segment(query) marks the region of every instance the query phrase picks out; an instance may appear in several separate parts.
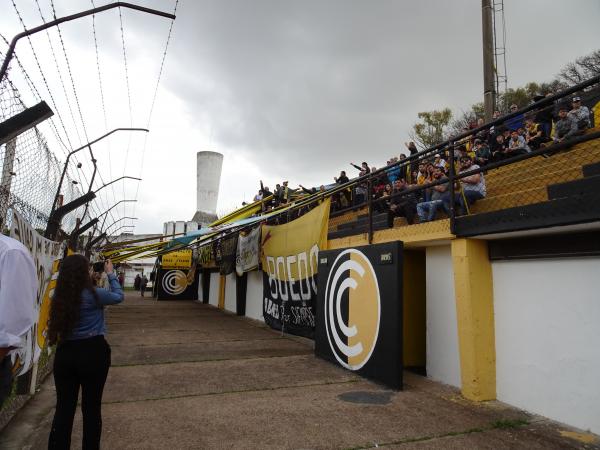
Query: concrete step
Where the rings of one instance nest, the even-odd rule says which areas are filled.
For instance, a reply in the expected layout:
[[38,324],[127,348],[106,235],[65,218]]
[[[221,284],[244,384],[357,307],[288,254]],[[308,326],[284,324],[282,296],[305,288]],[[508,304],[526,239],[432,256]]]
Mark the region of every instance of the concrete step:
[[567,169],[562,168],[553,172],[548,172],[538,173],[532,176],[527,176],[521,177],[513,181],[502,183],[490,183],[486,181],[488,197],[491,197],[534,188],[546,186],[550,183],[556,183],[574,180],[579,178],[583,175],[580,166]]
[[596,175],[568,182],[549,185],[547,188],[548,196],[551,200],[576,196],[580,196],[595,192],[600,192],[600,175]]
[[600,175],[600,162],[589,164],[583,166],[583,169],[582,167],[584,177],[588,177],[593,176]]
[[491,197],[487,197],[478,201],[470,207],[471,214],[475,214],[493,211],[540,202],[548,200],[546,189],[546,186],[543,186]]

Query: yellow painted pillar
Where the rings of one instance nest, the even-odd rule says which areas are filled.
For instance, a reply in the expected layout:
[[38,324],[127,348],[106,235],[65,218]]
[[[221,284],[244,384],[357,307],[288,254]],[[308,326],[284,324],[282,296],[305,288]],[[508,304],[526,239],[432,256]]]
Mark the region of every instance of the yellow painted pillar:
[[471,239],[457,239],[452,241],[451,247],[455,287],[455,294],[461,370],[462,393],[466,398],[476,401],[492,400],[496,398],[496,366],[492,271],[488,255],[487,241]]
[[224,309],[225,301],[225,292],[226,280],[226,276],[222,275],[220,275],[219,291],[218,306],[219,309]]

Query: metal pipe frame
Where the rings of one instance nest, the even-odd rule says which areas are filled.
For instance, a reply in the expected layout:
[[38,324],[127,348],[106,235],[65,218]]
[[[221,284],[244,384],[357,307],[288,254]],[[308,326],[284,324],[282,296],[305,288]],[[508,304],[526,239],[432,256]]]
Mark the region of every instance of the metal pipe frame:
[[115,8],[120,7],[131,9],[175,20],[176,16],[172,14],[136,5],[126,2],[116,2],[105,5],[78,13],[56,19],[41,25],[22,32],[14,36],[10,44],[0,70],[0,82],[2,81],[8,69],[8,66],[15,52],[16,45],[21,38],[26,37],[60,24]]
[[101,216],[106,215],[100,228],[101,231],[104,231],[104,225],[105,225],[108,212],[109,212],[117,206],[122,203],[129,202],[137,202],[137,200],[131,199],[128,199],[124,200],[120,200],[120,201],[116,203],[104,212],[98,216],[98,220]]
[[[94,176],[96,171],[96,167],[95,160],[91,151],[91,145],[92,145],[109,136],[118,131],[140,131],[149,132],[149,130],[145,128],[116,128],[111,131],[92,141],[78,148],[73,150],[68,154],[64,164],[56,194],[53,203],[50,215],[51,217],[56,208],[56,206],[60,193],[70,158],[74,154],[86,148],[90,147],[90,152],[92,156],[92,160],[94,163]],[[88,192],[91,191],[91,182],[90,184],[90,188]],[[92,180],[93,183],[93,177]]]

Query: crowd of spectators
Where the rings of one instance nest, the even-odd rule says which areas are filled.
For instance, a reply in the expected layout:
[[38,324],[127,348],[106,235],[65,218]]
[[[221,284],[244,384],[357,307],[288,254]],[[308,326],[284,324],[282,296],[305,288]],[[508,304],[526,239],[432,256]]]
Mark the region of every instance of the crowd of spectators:
[[[486,128],[456,143],[454,148],[455,170],[457,174],[469,171],[477,172],[461,178],[455,184],[455,207],[458,215],[468,214],[470,206],[486,196],[485,171],[476,171],[489,164],[550,146],[582,134],[593,124],[589,109],[582,105],[580,96],[571,97],[570,104],[551,105],[526,114],[518,114],[504,121],[501,125]],[[358,171],[357,176],[361,177],[370,174],[371,190],[366,180],[332,195],[332,211],[342,210],[363,204],[368,201],[369,192],[373,195],[371,199],[375,212],[388,214],[388,222],[391,227],[395,217],[404,217],[409,224],[434,220],[439,213],[449,213],[452,191],[449,187],[448,178],[450,151],[447,147],[432,156],[420,159],[412,158],[410,164],[400,164],[408,155],[402,153],[389,159],[385,167],[379,170],[364,161],[359,165],[350,161],[350,166]],[[350,182],[347,172],[342,170],[331,185],[308,188],[301,185],[295,190],[288,187],[287,180],[277,185],[273,192],[261,182],[261,188],[253,201],[267,199],[263,203],[263,213],[287,204],[300,196],[315,194]],[[414,142],[405,143],[409,157],[420,153]],[[480,128],[484,123],[482,118],[470,125],[471,129]],[[495,111],[493,119],[501,119],[501,112]],[[513,104],[509,109],[514,114],[519,108]],[[540,101],[545,96],[536,96],[533,101]]]

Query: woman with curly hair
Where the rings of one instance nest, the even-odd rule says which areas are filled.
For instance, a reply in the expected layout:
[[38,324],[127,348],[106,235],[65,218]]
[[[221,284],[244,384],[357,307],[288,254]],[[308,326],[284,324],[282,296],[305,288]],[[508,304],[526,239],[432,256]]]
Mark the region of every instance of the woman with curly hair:
[[54,365],[54,375],[57,399],[56,408],[48,445],[48,449],[69,449],[73,422],[80,386],[82,391],[83,437],[82,449],[99,449],[102,423],[101,416],[101,399],[111,360],[111,352],[110,347],[104,338],[106,331],[104,316],[104,306],[123,302],[124,294],[115,274],[110,260],[105,261],[104,268],[109,280],[109,289],[94,288],[90,274],[90,264],[84,256],[76,254],[67,257],[62,261],[52,299],[48,332],[49,344],[57,344]]

